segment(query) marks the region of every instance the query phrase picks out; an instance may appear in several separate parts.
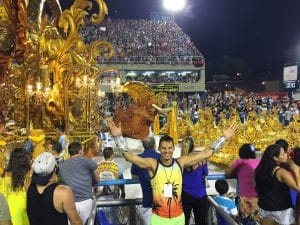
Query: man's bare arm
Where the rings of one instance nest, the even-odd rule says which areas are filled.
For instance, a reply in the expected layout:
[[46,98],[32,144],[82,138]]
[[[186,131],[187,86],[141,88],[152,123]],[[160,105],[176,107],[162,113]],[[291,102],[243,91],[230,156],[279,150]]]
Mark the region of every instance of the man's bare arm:
[[61,203],[62,210],[66,213],[69,221],[70,221],[70,225],[83,225],[82,222],[82,221],[78,214],[76,210],[75,202],[73,194],[70,188],[66,186],[62,185],[60,185],[56,188],[55,193],[55,197],[57,197]]
[[113,121],[109,121],[109,124],[110,132],[114,138],[115,143],[119,149],[125,159],[130,162],[141,168],[146,169],[150,172],[150,176],[154,171],[156,166],[156,160],[155,160],[151,158],[144,158],[140,157],[132,152],[130,152],[128,148],[122,135],[121,126],[121,124],[116,125]]
[[237,126],[233,124],[229,127],[229,128],[223,131],[223,133],[222,137],[221,137],[215,141],[213,143],[210,147],[210,148],[198,153],[193,154],[186,156],[180,157],[178,160],[178,161],[181,165],[184,168],[192,166],[198,163],[203,160],[205,160],[212,156],[214,152],[218,151],[223,145],[227,139],[231,138],[236,132],[237,130]]
[[93,175],[93,180],[97,182],[99,182],[100,181],[99,172],[98,173],[96,169],[95,172],[94,170],[92,177]]
[[143,158],[131,152],[127,151],[122,153],[124,154],[123,155],[126,160],[132,163],[141,168],[151,170],[155,167],[156,160],[155,160],[151,158]]
[[183,156],[179,158],[178,159],[178,163],[179,161],[180,165],[184,167],[184,168],[192,166],[202,161],[207,159],[208,158],[213,155],[213,150],[209,149],[201,152],[196,152],[198,153],[191,154],[187,156]]

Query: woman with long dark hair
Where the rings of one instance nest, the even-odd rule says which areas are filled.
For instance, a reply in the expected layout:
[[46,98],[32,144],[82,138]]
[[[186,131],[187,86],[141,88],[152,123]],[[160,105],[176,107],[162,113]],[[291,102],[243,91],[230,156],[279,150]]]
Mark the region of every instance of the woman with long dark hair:
[[[292,160],[288,160],[287,155],[282,147],[275,144],[267,147],[255,172],[256,190],[259,198],[258,202],[259,210],[259,214],[262,219],[261,224],[264,225],[275,225],[279,224],[286,225],[292,224],[295,220],[294,216],[294,212],[290,195],[290,187],[299,192],[300,190],[300,173],[299,168]],[[279,165],[283,163],[287,163],[289,165],[290,171],[289,171]]]
[[[206,160],[204,160],[190,167],[183,170],[183,180],[182,203],[185,216],[185,225],[189,225],[190,215],[191,217],[191,211],[193,210],[196,225],[203,225],[207,224],[208,204],[207,194],[206,191],[205,178],[208,174],[208,169]],[[181,155],[184,156],[194,153],[194,142],[192,137],[187,137],[183,139],[182,144]]]
[[25,149],[21,148],[15,148],[11,153],[7,168],[1,181],[0,191],[6,196],[11,214],[12,224],[21,225],[29,225],[29,221],[27,216],[26,207],[26,190],[30,183],[30,169],[31,167],[30,156]]

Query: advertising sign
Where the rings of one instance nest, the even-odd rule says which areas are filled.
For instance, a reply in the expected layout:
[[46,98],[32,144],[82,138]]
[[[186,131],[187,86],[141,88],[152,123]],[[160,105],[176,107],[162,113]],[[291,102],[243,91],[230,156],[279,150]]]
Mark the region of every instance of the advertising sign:
[[284,67],[283,76],[283,80],[284,82],[289,81],[296,81],[298,76],[298,66],[296,65],[297,66],[292,66]]

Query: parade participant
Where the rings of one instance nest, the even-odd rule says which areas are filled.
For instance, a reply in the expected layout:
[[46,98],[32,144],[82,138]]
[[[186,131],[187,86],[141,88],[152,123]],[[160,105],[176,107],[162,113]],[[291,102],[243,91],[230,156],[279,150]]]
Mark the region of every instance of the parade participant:
[[147,85],[141,82],[134,81],[130,82],[126,82],[123,86],[123,89],[125,93],[129,94],[132,98],[134,104],[130,106],[122,108],[116,108],[113,119],[116,124],[122,123],[123,127],[122,133],[124,137],[128,137],[136,139],[142,139],[152,135],[151,126],[155,120],[156,115],[159,113],[164,114],[168,113],[171,109],[164,109],[160,108],[161,105],[167,102],[167,96],[163,93],[155,94],[155,92]]
[[83,149],[80,143],[76,142],[72,142],[68,147],[70,158],[59,164],[59,175],[62,179],[64,184],[68,185],[72,190],[74,195],[76,207],[78,213],[81,219],[83,224],[85,224],[90,214],[92,207],[92,181],[99,181],[99,175],[97,171],[97,164],[91,159],[83,157]]
[[46,149],[44,145],[45,145],[45,138],[46,136],[44,131],[39,129],[35,129],[30,131],[29,139],[32,143],[33,147],[32,158],[33,160],[39,155],[44,152],[45,152]]
[[28,189],[27,196],[27,208],[28,216],[30,221],[30,225],[49,225],[51,224],[68,225],[68,219],[70,225],[83,225],[79,216],[76,211],[74,199],[73,194],[69,187],[57,183],[56,170],[56,163],[55,158],[52,154],[48,152],[44,152],[37,157],[33,163],[32,168],[33,172],[32,179],[32,183]]
[[[140,168],[133,164],[131,168],[131,173],[133,178],[138,177],[139,180],[141,185],[143,197],[142,207],[140,209],[140,214],[142,225],[150,225],[150,220],[152,212],[152,206],[153,198],[152,191],[149,174],[147,170],[145,169]],[[154,137],[149,137],[144,139],[143,138],[142,143],[144,148],[144,152],[138,155],[139,156],[143,158],[151,158],[158,159],[161,155],[155,151],[156,146]]]
[[[196,225],[203,225],[207,224],[207,218],[209,205],[207,197],[206,188],[206,183],[205,179],[208,174],[207,160],[203,160],[190,167],[183,170],[183,180],[182,203],[185,216],[185,225],[189,225],[191,213],[192,209],[193,211],[194,217]],[[181,156],[187,156],[191,154],[195,154],[194,143],[192,137],[185,137],[182,142]]]
[[65,133],[65,127],[62,125],[57,125],[56,128],[56,133],[58,136],[58,142],[61,144],[62,150],[60,154],[60,156],[65,156],[68,152],[68,138],[66,134]]
[[171,137],[166,135],[161,137],[158,148],[161,154],[160,159],[144,158],[138,156],[132,152],[128,151],[121,130],[121,123],[117,127],[114,122],[110,121],[109,125],[116,144],[118,146],[124,157],[127,161],[131,162],[141,168],[147,169],[151,180],[153,195],[153,203],[151,221],[151,225],[158,224],[162,225],[166,224],[171,225],[169,224],[183,225],[185,220],[181,202],[182,184],[182,168],[187,168],[199,162],[208,158],[225,143],[226,139],[231,138],[238,128],[234,125],[232,125],[227,129],[223,131],[223,136],[212,144],[210,148],[196,154],[180,157],[174,160],[173,155],[175,148],[173,140]]

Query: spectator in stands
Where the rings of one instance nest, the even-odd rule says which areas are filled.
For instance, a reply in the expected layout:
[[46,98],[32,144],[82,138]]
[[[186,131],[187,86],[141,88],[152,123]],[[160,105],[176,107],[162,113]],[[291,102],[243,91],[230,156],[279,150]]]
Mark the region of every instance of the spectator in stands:
[[193,59],[196,60],[198,55],[202,61],[201,54],[187,35],[183,33],[182,29],[178,26],[174,20],[133,20],[129,19],[125,20],[121,19],[115,19],[109,18],[102,23],[100,28],[88,22],[81,30],[82,35],[85,41],[89,43],[98,39],[110,42],[116,50],[116,56],[108,61],[142,63],[153,64],[151,63],[172,64],[182,63],[185,64],[193,64]]
[[32,182],[28,190],[27,195],[27,210],[30,222],[30,225],[49,225],[51,224],[68,225],[68,219],[71,225],[81,225],[83,224],[76,210],[75,205],[73,194],[69,187],[63,185],[59,185],[56,181],[56,162],[54,156],[48,152],[44,152],[37,157],[34,161],[32,167],[33,173],[32,178]]
[[72,190],[74,195],[76,208],[79,215],[84,225],[87,220],[89,215],[92,208],[92,181],[99,181],[99,175],[96,170],[98,165],[91,159],[83,157],[83,150],[81,144],[77,142],[73,142],[68,146],[68,150],[71,158],[66,160],[59,165],[59,174],[62,179],[64,184],[68,185]]
[[30,160],[30,156],[25,149],[21,148],[15,148],[11,153],[6,171],[4,172],[4,176],[1,180],[1,188],[0,192],[4,194],[7,200],[9,206],[11,217],[12,224],[23,225],[29,225],[29,222],[26,210],[26,192],[30,182],[30,168],[31,164]]
[[[227,196],[227,195],[229,188],[228,182],[224,179],[225,180],[217,180],[215,183],[215,188],[219,195],[220,196],[216,196],[214,199],[219,206],[223,208],[226,213],[234,217],[237,217],[238,213],[238,211],[234,201],[228,197]],[[221,216],[218,213],[217,215],[218,225],[228,225],[227,221]]]
[[[259,164],[255,171],[256,190],[259,198],[258,202],[259,210],[259,214],[262,219],[261,223],[264,225],[267,224],[291,224],[295,221],[294,212],[290,195],[290,187],[299,192],[300,190],[300,171],[298,166],[291,160],[288,161],[287,154],[281,146],[274,144],[276,145],[271,145],[266,148]],[[280,167],[280,164],[288,162],[291,171],[288,171],[284,168]]]
[[[131,168],[131,173],[133,178],[139,177],[138,178],[140,181],[141,186],[143,195],[143,199],[142,206],[140,209],[140,214],[142,222],[142,225],[150,225],[150,221],[152,212],[152,208],[153,198],[151,185],[150,180],[151,179],[147,170],[145,169],[140,168],[133,164]],[[154,136],[143,139],[142,142],[144,148],[144,152],[138,155],[141,157],[144,158],[149,158],[158,159],[161,155],[155,151],[156,147],[155,140]]]
[[259,163],[260,159],[256,159],[255,150],[254,145],[247,143],[241,146],[239,150],[239,159],[235,160],[225,171],[225,175],[228,177],[232,177],[233,175],[237,176],[239,190],[239,206],[240,216],[243,218],[249,218],[254,219],[255,213],[256,215],[258,211],[257,200],[258,202],[257,194],[255,190],[254,177],[254,173],[256,168]]
[[[203,160],[190,167],[183,170],[183,184],[182,199],[183,209],[185,216],[185,225],[189,225],[191,213],[192,209],[194,216],[196,225],[203,225],[207,224],[208,207],[209,205],[207,198],[206,187],[206,181],[205,179],[208,174],[208,168],[206,160]],[[195,153],[194,144],[194,140],[190,137],[185,137],[182,142],[181,156],[187,156]]]
[[0,213],[1,211],[0,216],[0,225],[12,225],[11,220],[11,218],[8,205],[7,201],[5,197],[1,192],[0,194]]
[[232,137],[237,128],[234,124],[223,132],[223,136],[214,143],[211,148],[195,154],[187,156],[183,156],[176,159],[172,158],[175,148],[173,140],[170,136],[166,135],[161,137],[158,148],[161,154],[160,159],[144,158],[138,156],[132,152],[128,151],[124,138],[122,137],[121,126],[116,126],[113,121],[110,121],[110,127],[111,133],[114,137],[114,140],[127,161],[131,162],[141,168],[148,170],[149,175],[152,179],[151,180],[153,195],[153,205],[151,219],[151,224],[177,224],[184,225],[184,215],[181,202],[182,186],[182,168],[187,168],[195,164],[212,156],[213,152],[219,149],[224,143],[226,139]]

